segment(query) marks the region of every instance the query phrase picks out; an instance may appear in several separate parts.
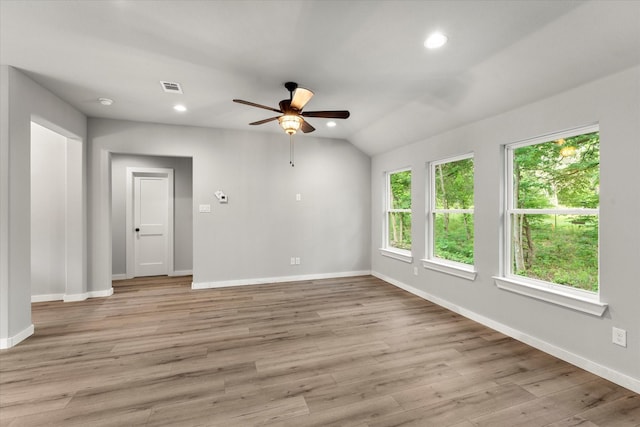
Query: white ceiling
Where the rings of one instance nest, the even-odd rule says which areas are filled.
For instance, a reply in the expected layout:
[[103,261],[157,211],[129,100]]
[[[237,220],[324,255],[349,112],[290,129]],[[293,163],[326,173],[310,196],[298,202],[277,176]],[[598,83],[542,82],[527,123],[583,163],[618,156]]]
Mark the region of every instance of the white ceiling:
[[[283,133],[274,122],[251,128],[247,123],[276,115],[270,112],[231,102],[235,97],[274,107],[289,95],[281,84],[291,80],[316,92],[305,110],[349,109],[352,116],[331,129],[325,126],[326,119],[309,119],[316,128],[315,136],[345,138],[368,154],[380,153],[557,93],[640,63],[640,1],[516,1],[328,1],[249,1],[143,1],[139,0],[87,1],[26,1],[0,0],[0,62],[20,69],[88,116]],[[447,33],[450,42],[440,51],[426,51],[422,41],[435,29]],[[184,95],[163,93],[159,80],[180,82]],[[98,97],[110,97],[116,102],[108,108],[96,102]],[[171,107],[178,102],[187,105],[188,113],[176,113]]]

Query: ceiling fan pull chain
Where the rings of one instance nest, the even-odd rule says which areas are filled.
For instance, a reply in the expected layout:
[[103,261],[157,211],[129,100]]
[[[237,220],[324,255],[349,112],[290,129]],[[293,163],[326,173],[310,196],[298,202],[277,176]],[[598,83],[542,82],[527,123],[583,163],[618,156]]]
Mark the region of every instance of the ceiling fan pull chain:
[[290,164],[293,168],[295,166],[294,161],[294,147],[293,136],[291,133],[290,138]]

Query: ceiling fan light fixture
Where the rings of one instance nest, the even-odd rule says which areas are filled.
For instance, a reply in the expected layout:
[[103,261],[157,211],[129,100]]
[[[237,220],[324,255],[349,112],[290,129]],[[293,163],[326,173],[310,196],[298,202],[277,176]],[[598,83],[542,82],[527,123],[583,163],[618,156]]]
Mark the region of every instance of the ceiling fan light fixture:
[[302,124],[302,119],[296,115],[286,114],[278,118],[280,125],[287,134],[292,135],[296,133],[300,128]]

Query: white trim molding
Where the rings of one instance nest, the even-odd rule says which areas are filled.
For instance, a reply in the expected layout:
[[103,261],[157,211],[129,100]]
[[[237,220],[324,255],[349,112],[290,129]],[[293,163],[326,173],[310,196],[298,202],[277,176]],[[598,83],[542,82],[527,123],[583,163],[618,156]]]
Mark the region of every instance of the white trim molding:
[[127,275],[125,274],[112,274],[112,281],[117,280],[123,280],[127,279]]
[[64,294],[60,293],[61,294],[46,294],[32,295],[31,298],[31,303],[47,302],[54,301],[62,301],[64,297]]
[[266,278],[246,279],[211,282],[192,282],[192,289],[206,289],[221,288],[237,286],[258,285],[275,283],[279,283],[299,281],[314,280],[349,277],[353,277],[370,275],[372,271],[366,270],[361,271],[356,271],[332,273],[316,274],[293,276],[286,276]]
[[89,298],[89,294],[85,292],[86,293],[72,294],[66,294],[64,295],[62,300],[65,302],[76,302],[83,301]]
[[113,287],[105,290],[99,291],[92,291],[79,294],[70,294],[64,295],[63,300],[65,302],[74,302],[83,301],[89,298],[94,298],[107,297],[113,295]]
[[99,298],[108,297],[112,295],[113,295],[114,291],[113,287],[112,287],[105,290],[97,291],[92,291],[88,292],[88,297],[91,298]]
[[397,249],[383,248],[379,249],[381,255],[388,257],[408,263],[413,263],[413,258],[411,252],[405,250]]
[[191,270],[175,270],[168,275],[171,276],[186,276],[193,275],[193,271]]
[[640,394],[640,380],[607,367],[590,360],[511,327],[459,306],[443,299],[374,271],[372,271],[372,275],[399,288],[463,316],[533,347],[617,384]]
[[442,262],[431,259],[421,259],[424,268],[455,276],[472,281],[474,281],[477,275],[477,271],[473,265],[468,265],[460,263],[454,263]]
[[596,294],[586,292],[581,292],[577,289],[568,289],[564,291],[555,286],[551,286],[545,287],[509,277],[505,277],[493,276],[496,286],[500,289],[537,299],[561,306],[593,315],[598,317],[602,317],[607,309],[608,304],[600,302]]
[[11,337],[4,338],[0,338],[0,349],[7,349],[13,347],[32,335],[33,335],[35,329],[33,323],[31,325],[20,332]]

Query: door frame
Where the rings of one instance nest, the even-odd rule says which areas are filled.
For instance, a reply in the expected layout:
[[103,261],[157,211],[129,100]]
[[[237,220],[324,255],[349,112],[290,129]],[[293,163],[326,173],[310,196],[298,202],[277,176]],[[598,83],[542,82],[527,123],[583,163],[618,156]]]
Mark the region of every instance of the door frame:
[[167,247],[167,275],[173,275],[174,269],[174,170],[171,168],[126,167],[126,219],[125,223],[126,231],[125,235],[126,239],[126,278],[129,279],[135,277],[135,273],[134,224],[134,178],[139,177],[158,177],[167,178],[168,182],[168,206]]

